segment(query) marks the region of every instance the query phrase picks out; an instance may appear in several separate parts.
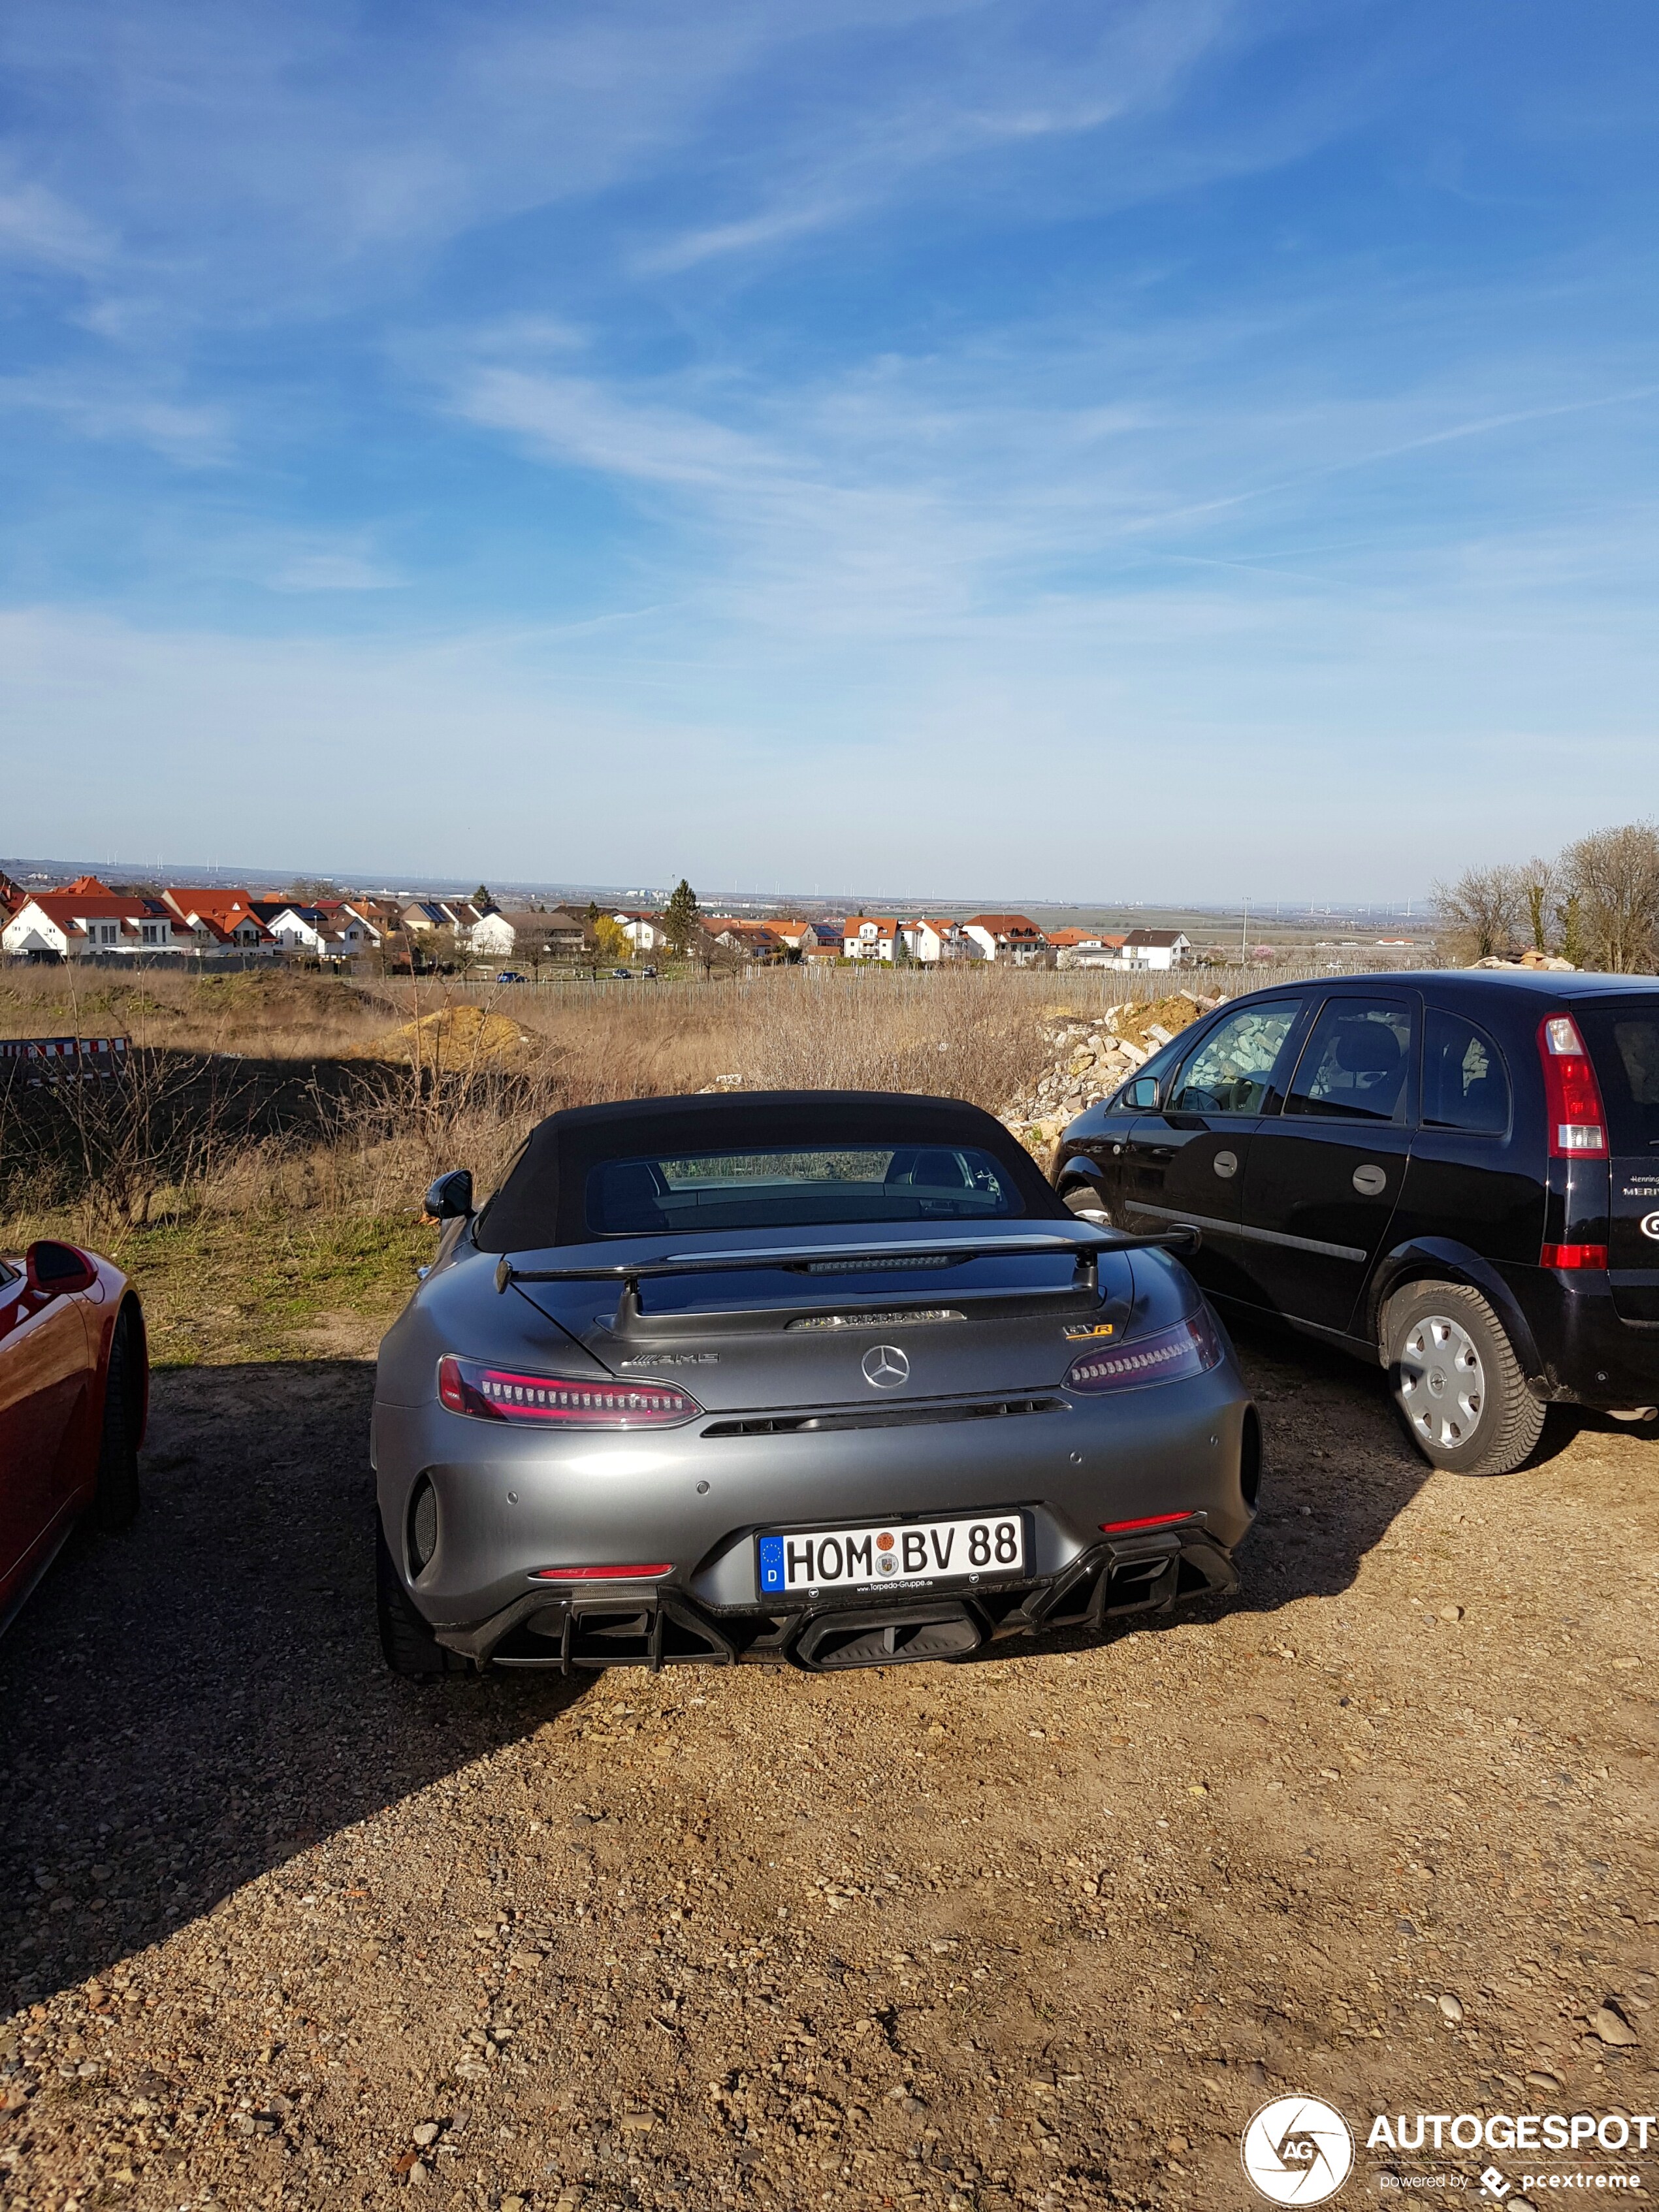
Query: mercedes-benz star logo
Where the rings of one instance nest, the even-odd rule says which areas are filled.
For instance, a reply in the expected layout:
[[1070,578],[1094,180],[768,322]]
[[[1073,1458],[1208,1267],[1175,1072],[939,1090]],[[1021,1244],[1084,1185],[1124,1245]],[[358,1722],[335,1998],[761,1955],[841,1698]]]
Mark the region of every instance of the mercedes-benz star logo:
[[1313,2205],[1334,2195],[1348,2176],[1353,2160],[1352,2138],[1340,2114],[1323,2100],[1302,2094],[1275,2099],[1258,2110],[1245,2129],[1241,2145],[1242,2163],[1248,2179],[1261,2196],[1275,2204]]
[[878,1345],[866,1352],[861,1363],[862,1372],[869,1384],[878,1389],[895,1389],[907,1380],[910,1372],[908,1356],[900,1348],[888,1345]]

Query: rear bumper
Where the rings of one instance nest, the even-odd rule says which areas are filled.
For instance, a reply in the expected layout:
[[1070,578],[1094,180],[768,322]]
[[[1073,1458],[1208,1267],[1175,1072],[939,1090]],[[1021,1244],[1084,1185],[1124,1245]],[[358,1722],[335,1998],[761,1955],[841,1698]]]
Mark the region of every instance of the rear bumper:
[[1231,1553],[1199,1522],[1177,1529],[1099,1542],[1055,1574],[970,1593],[943,1589],[877,1605],[855,1594],[843,1602],[735,1608],[707,1606],[683,1589],[652,1584],[522,1595],[475,1628],[435,1630],[439,1642],[482,1668],[491,1665],[565,1673],[623,1665],[788,1663],[815,1673],[959,1656],[1017,1637],[1100,1629],[1110,1620],[1169,1613],[1183,1602],[1234,1594],[1240,1583]]
[[1562,1270],[1515,1267],[1500,1270],[1531,1331],[1540,1370],[1534,1379],[1534,1392],[1553,1402],[1579,1403],[1593,1408],[1622,1409],[1659,1403],[1659,1324],[1630,1321],[1617,1311],[1607,1273],[1598,1270]]
[[[434,1408],[377,1407],[375,1426],[379,1501],[388,1548],[416,1607],[437,1635],[473,1638],[502,1618],[551,1607],[562,1592],[529,1580],[545,1568],[633,1561],[670,1562],[656,1585],[680,1594],[678,1602],[716,1620],[767,1611],[757,1575],[755,1535],[767,1528],[852,1526],[1018,1509],[1027,1513],[1030,1543],[1024,1571],[1033,1585],[1054,1583],[1100,1545],[1103,1525],[1179,1512],[1230,1553],[1255,1517],[1254,1412],[1231,1357],[1206,1374],[1109,1398],[1039,1398],[860,1409],[872,1425],[844,1426],[842,1408],[822,1430],[776,1434],[777,1417],[739,1423],[724,1416],[665,1433],[559,1438],[494,1427]],[[425,1567],[416,1572],[408,1535],[411,1501],[424,1485],[435,1495],[437,1543]],[[582,1605],[614,1595],[615,1584],[583,1592]]]

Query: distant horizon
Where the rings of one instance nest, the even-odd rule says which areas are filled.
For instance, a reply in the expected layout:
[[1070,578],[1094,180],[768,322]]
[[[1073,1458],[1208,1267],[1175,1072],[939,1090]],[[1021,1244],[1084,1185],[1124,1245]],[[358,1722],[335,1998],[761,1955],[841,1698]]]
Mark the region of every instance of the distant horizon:
[[[0,856],[0,870],[25,887],[32,876],[48,876],[60,883],[86,873],[110,881],[219,888],[245,885],[257,894],[264,887],[280,893],[295,882],[330,883],[348,895],[465,897],[482,883],[498,899],[505,895],[563,902],[645,903],[666,900],[673,884],[647,886],[527,880],[509,877],[410,877],[402,881],[386,871],[307,868],[233,867],[185,861],[158,872],[154,864],[117,860],[97,860]],[[841,914],[968,909],[983,912],[1129,911],[1243,920],[1242,903],[1172,897],[1136,900],[988,896],[978,899],[909,892],[851,893],[720,888],[706,892],[693,886],[703,911],[766,904],[786,917],[793,908],[830,908]],[[1266,897],[1250,902],[1250,918],[1260,922],[1375,915],[1386,920],[1432,920],[1426,897],[1396,904],[1376,902],[1338,902]]]

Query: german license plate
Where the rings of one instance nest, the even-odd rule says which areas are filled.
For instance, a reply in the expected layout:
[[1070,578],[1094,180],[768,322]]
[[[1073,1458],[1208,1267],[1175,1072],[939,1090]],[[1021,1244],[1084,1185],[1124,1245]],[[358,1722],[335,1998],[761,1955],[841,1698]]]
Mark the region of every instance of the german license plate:
[[910,1587],[947,1580],[1018,1576],[1026,1566],[1024,1516],[1016,1511],[970,1517],[761,1536],[757,1539],[758,1580],[763,1595],[830,1589]]

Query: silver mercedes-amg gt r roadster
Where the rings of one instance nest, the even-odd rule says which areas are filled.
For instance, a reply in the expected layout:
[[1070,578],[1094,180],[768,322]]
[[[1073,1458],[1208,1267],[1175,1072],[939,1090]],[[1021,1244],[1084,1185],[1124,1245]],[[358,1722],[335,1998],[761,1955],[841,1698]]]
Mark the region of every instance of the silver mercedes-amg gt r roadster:
[[559,1112],[535,1127],[494,1196],[477,1212],[465,1170],[439,1179],[426,1202],[444,1226],[435,1261],[380,1348],[372,1433],[380,1510],[379,1598],[383,1649],[393,1669],[416,1677],[457,1668],[787,1661],[815,1672],[962,1656],[1017,1634],[1087,1627],[1237,1588],[1232,1553],[1252,1522],[1260,1469],[1259,1424],[1225,1335],[1176,1255],[1193,1232],[1127,1237],[1070,1212],[1024,1152],[992,1116],[962,1102],[868,1093],[800,1092],[651,1099]]

